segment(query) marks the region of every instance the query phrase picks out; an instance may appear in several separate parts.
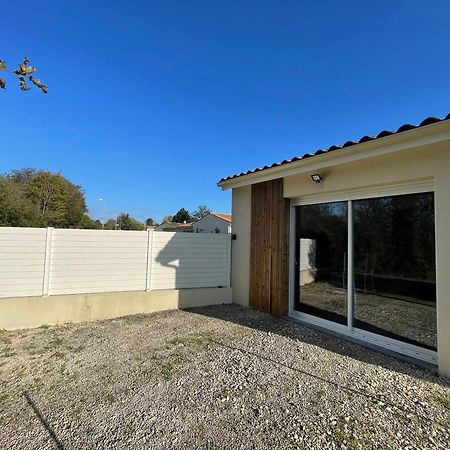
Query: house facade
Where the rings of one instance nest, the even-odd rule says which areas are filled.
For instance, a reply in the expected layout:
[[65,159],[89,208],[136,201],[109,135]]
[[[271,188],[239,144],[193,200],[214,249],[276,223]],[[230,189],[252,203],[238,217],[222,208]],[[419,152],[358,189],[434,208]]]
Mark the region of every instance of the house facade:
[[276,315],[292,317],[302,323],[331,332],[379,349],[437,365],[441,374],[450,375],[450,114],[444,119],[429,117],[416,126],[405,124],[395,131],[385,131],[337,146],[223,179],[218,184],[223,189],[232,189],[233,234],[237,237],[232,242],[232,282],[234,302]]
[[197,221],[193,223],[193,231],[199,233],[231,233],[231,214],[217,213],[211,212],[206,215]]

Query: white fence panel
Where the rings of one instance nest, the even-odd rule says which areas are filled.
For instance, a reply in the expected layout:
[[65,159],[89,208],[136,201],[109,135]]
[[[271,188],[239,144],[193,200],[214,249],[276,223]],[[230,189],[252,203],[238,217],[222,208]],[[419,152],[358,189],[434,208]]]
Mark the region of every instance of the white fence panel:
[[230,234],[218,234],[153,232],[151,289],[191,288],[229,286],[229,264]]
[[147,255],[147,232],[116,231],[98,230],[82,230],[54,229],[51,254],[49,295],[62,294],[91,293],[146,290]]
[[208,287],[230,287],[230,264],[231,236],[227,234],[182,233],[64,229],[0,228],[0,297],[18,297],[47,295],[115,292]]
[[0,229],[0,297],[11,297],[34,296],[42,295],[44,280],[44,268],[46,245],[46,236],[47,230],[40,228],[14,228],[6,227]]
[[316,266],[316,239],[309,239],[301,238],[300,241],[300,270],[314,269]]

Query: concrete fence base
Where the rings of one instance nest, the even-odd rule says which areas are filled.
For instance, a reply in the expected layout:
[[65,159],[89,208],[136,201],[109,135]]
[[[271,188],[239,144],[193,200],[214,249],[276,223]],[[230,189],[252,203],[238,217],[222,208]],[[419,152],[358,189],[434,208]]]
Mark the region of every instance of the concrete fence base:
[[232,303],[232,288],[195,288],[191,289],[181,289],[123,292],[95,294],[58,295],[46,297],[33,297],[5,298],[0,300],[0,329],[17,329],[38,327],[45,324],[52,325],[66,323],[75,323],[112,318],[134,314],[156,312],[156,311]]

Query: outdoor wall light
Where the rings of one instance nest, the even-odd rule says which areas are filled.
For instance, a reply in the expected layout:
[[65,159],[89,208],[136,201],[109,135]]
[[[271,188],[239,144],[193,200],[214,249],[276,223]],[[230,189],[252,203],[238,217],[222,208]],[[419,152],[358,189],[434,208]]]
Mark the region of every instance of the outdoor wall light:
[[313,174],[312,173],[311,178],[315,183],[321,183],[322,179],[323,178],[319,175],[321,174]]

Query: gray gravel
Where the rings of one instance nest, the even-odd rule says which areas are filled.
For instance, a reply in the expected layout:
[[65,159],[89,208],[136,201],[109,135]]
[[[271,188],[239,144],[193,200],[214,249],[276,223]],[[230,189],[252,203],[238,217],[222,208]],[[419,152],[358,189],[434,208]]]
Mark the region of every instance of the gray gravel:
[[138,449],[142,448],[169,449],[448,449],[450,440],[450,407],[449,380],[422,369],[325,334],[289,322],[233,305],[179,311],[171,311],[78,325],[69,325],[1,333],[0,372],[0,449]]

